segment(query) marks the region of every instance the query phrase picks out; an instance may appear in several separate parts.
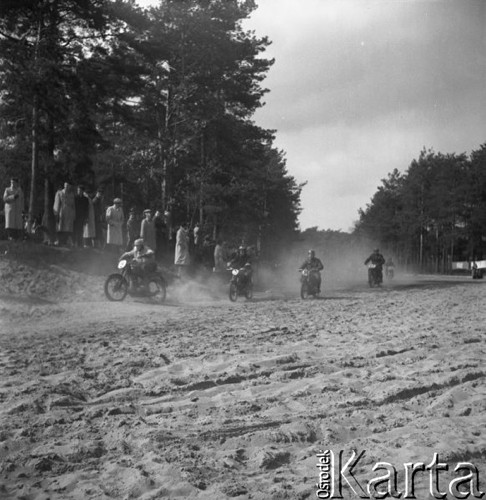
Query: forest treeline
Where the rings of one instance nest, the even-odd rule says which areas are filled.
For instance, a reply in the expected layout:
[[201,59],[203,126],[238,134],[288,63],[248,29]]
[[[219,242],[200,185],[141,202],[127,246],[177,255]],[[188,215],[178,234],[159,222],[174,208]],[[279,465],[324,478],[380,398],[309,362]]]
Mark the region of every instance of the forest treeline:
[[0,177],[5,187],[11,175],[20,177],[28,205],[26,209],[30,218],[42,216],[46,225],[52,229],[54,222],[52,211],[54,192],[66,181],[81,183],[91,189],[103,185],[107,199],[121,196],[125,207],[160,209],[168,213],[174,225],[182,221],[200,222],[214,233],[256,240],[263,246],[286,240],[296,232],[302,186],[287,172],[284,153],[273,146],[274,132],[260,127],[251,119],[266,93],[262,83],[273,62],[263,56],[269,40],[243,28],[243,22],[256,7],[254,0],[161,0],[157,7],[142,10],[133,0],[3,0],[0,4]]
[[384,179],[368,205],[359,212],[359,218],[354,231],[356,235],[363,235],[381,244],[388,253],[392,253],[401,265],[424,271],[447,272],[452,269],[451,262],[481,260],[486,258],[486,143],[469,154],[444,154],[425,149],[420,152],[419,158],[413,161],[404,173],[394,170]]

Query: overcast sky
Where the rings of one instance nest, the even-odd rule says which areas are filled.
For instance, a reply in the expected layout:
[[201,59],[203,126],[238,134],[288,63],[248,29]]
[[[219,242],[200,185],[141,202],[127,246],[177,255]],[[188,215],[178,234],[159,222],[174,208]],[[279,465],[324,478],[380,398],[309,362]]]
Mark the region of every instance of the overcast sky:
[[358,217],[358,208],[365,208],[383,179],[395,168],[404,172],[424,147],[442,153],[470,153],[486,141],[486,0],[257,0],[258,7],[244,28],[255,30],[257,36],[268,36],[272,43],[265,55],[276,59],[263,85],[271,91],[265,97],[265,106],[256,113],[255,120],[260,126],[277,130],[275,146],[286,152],[288,172],[300,182],[308,181],[302,192],[301,229],[317,225],[320,229],[350,230]]

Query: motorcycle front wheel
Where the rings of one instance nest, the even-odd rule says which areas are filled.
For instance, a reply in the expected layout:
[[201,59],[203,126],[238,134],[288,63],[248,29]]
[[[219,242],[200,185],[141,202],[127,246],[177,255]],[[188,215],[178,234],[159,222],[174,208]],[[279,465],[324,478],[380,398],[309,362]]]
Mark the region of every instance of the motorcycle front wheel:
[[164,281],[159,277],[153,277],[148,282],[148,295],[152,298],[161,303],[165,301],[166,297],[166,285]]
[[307,283],[303,283],[301,287],[301,289],[300,294],[302,299],[307,299],[309,294],[308,284]]
[[126,279],[120,274],[112,274],[106,279],[104,287],[104,291],[107,298],[111,301],[123,301],[128,293],[128,289],[129,285]]
[[230,301],[234,302],[237,300],[238,292],[237,288],[236,283],[230,283],[229,292],[229,297]]

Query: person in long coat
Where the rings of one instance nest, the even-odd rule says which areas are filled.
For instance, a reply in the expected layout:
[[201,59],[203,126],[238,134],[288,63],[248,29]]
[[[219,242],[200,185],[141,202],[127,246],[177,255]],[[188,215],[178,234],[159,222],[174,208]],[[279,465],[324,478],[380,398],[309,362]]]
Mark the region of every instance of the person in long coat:
[[140,236],[144,241],[147,246],[155,252],[156,250],[156,241],[155,226],[155,222],[152,217],[152,211],[149,209],[145,209],[144,214],[145,218],[141,222]]
[[20,237],[23,226],[22,212],[24,207],[24,197],[22,189],[20,187],[18,178],[12,178],[10,187],[6,188],[4,193],[3,200],[5,204],[5,227],[9,239],[12,239]]
[[75,214],[75,202],[72,187],[68,182],[64,182],[64,188],[56,192],[56,194],[53,209],[56,219],[59,244],[66,244],[73,233],[73,229]]
[[85,191],[84,186],[78,185],[74,198],[75,200],[75,215],[73,228],[74,236],[74,240],[75,246],[79,247],[83,247],[83,239],[84,225],[88,222],[89,214],[89,202],[86,195]]
[[225,255],[225,242],[222,242],[221,239],[217,239],[215,247],[213,256],[214,260],[214,272],[223,272],[226,268]]
[[178,230],[176,235],[175,256],[174,263],[177,267],[179,276],[183,275],[183,269],[189,265],[189,237],[188,232],[186,228],[186,224],[181,224]]
[[119,250],[123,245],[123,232],[122,232],[124,220],[124,215],[122,207],[122,200],[119,198],[114,198],[113,205],[108,207],[106,212],[107,232],[107,244],[112,246]]

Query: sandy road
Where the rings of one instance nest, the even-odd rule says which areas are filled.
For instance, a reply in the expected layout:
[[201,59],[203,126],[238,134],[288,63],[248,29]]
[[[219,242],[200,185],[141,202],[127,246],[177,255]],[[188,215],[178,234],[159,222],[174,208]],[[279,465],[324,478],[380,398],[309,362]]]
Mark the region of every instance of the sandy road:
[[[441,478],[441,487],[446,490],[458,460],[476,464],[484,481],[486,472],[485,395],[486,284],[463,278],[428,278],[398,280],[380,290],[344,285],[325,291],[323,299],[303,301],[281,292],[260,293],[252,302],[207,298],[184,302],[174,294],[163,307],[132,299],[116,305],[95,294],[92,301],[53,302],[2,298],[0,305],[3,315],[0,364],[1,381],[0,498],[57,499],[121,498],[294,499],[316,497],[317,455],[321,450],[367,450],[355,474],[363,486],[373,475],[371,468],[378,460],[389,462],[398,468],[398,487],[403,489],[403,462],[430,462],[435,451],[452,466]],[[417,478],[418,498],[428,498],[428,475]],[[357,498],[351,490],[344,488],[343,498]]]

